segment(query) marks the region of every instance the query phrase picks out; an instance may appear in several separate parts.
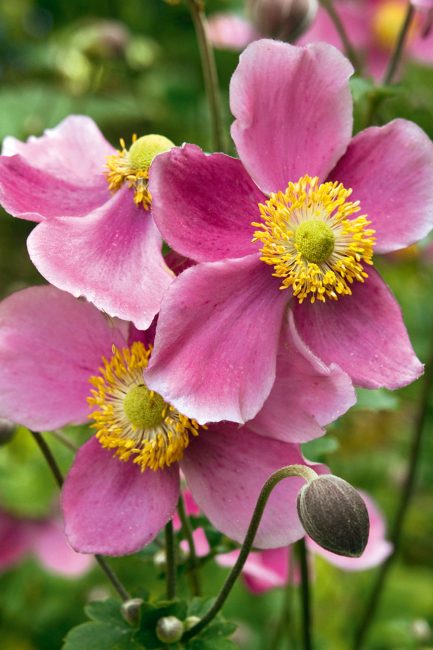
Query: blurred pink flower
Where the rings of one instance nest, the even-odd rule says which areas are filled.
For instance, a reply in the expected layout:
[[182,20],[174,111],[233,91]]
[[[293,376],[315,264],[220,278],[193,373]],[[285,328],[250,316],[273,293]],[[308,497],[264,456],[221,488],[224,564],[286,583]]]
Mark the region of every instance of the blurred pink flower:
[[[133,321],[137,326],[148,327],[158,310],[162,296],[172,279],[172,274],[165,264],[161,252],[162,241],[154,223],[149,205],[137,205],[137,186],[132,187],[128,177],[121,187],[120,175],[116,176],[118,191],[112,196],[106,174],[108,157],[113,161],[112,166],[128,171],[128,152],[118,152],[106,141],[94,122],[86,116],[70,116],[38,138],[32,137],[25,143],[8,136],[3,143],[3,154],[0,158],[0,203],[11,215],[40,223],[28,237],[28,248],[31,259],[41,274],[51,283],[77,297],[84,296],[109,314]],[[147,180],[137,172],[137,182],[142,189]]]
[[226,12],[220,13],[216,13],[210,16],[207,22],[207,30],[209,39],[214,46],[219,49],[225,49],[237,51],[244,49],[248,44],[261,37],[249,20],[234,13]]
[[[145,375],[147,384],[180,410],[202,422],[228,419],[241,423],[253,419],[269,396],[273,397],[279,367],[284,366],[289,380],[294,339],[335,370],[337,363],[359,386],[397,388],[418,379],[423,369],[410,344],[398,304],[376,271],[369,268],[374,240],[378,254],[398,250],[425,236],[433,226],[433,144],[417,124],[398,119],[382,127],[371,127],[352,138],[352,100],[348,80],[354,69],[342,54],[327,43],[298,47],[264,39],[247,47],[231,80],[231,109],[236,119],[231,130],[241,160],[219,153],[207,156],[197,146],[188,144],[159,155],[152,165],[149,185],[153,198],[153,216],[164,238],[172,248],[198,263],[179,275],[165,294],[158,320],[154,352]],[[287,436],[297,428],[281,416],[271,423],[274,436],[287,424]],[[314,382],[299,387],[297,399],[313,399]],[[354,202],[346,201],[352,190]],[[353,218],[358,209],[363,216]]]

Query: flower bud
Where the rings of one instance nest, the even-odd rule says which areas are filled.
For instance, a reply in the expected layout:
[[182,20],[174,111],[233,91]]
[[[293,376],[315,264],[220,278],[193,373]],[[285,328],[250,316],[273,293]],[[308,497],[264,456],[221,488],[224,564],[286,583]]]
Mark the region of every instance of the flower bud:
[[186,631],[190,629],[196,625],[201,620],[199,617],[195,616],[189,616],[185,619],[184,624],[184,630]]
[[0,418],[0,446],[5,445],[10,442],[13,438],[15,433],[16,427],[14,423],[9,420],[5,418]]
[[157,623],[156,630],[156,635],[161,642],[169,644],[170,643],[174,643],[180,640],[183,634],[184,630],[184,626],[182,622],[177,617],[173,616],[167,616],[159,619]]
[[315,542],[325,549],[339,555],[350,557],[361,557],[368,540],[369,530],[369,518],[366,506],[362,498],[352,486],[341,478],[331,475],[321,475],[304,486],[299,493],[297,505],[299,517],[306,532]]
[[262,35],[290,42],[302,35],[309,27],[316,14],[318,6],[317,0],[246,0],[247,11],[255,27]]
[[123,617],[130,625],[134,626],[138,626],[140,623],[141,611],[141,607],[144,601],[140,598],[133,598],[124,602],[121,607],[121,612]]

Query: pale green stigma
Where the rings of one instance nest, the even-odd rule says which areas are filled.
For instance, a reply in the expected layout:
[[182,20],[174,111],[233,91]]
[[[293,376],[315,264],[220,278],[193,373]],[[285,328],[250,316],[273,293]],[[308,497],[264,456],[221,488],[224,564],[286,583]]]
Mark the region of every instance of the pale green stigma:
[[123,409],[127,418],[134,427],[145,429],[150,429],[159,425],[165,417],[166,405],[162,397],[158,394],[148,389],[143,383],[130,388],[123,400]]
[[330,256],[334,250],[335,241],[335,237],[330,226],[321,220],[314,219],[302,222],[296,230],[295,237],[295,244],[298,250],[308,262],[319,264],[326,261]]
[[135,170],[143,170],[147,171],[156,155],[167,151],[175,146],[173,142],[164,136],[154,134],[150,134],[141,137],[132,144],[128,152],[128,157],[131,168]]

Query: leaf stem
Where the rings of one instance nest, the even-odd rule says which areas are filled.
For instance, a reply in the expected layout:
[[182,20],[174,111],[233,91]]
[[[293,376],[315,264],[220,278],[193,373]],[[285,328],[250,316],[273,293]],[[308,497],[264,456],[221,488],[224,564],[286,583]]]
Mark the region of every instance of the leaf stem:
[[166,564],[166,594],[168,600],[173,600],[176,596],[176,584],[177,572],[176,549],[173,526],[173,522],[170,520],[165,527],[165,542]]
[[390,84],[392,81],[399,65],[411,24],[415,14],[415,7],[409,2],[407,6],[406,14],[392,54],[390,58],[387,70],[384,77],[383,82],[386,85]]
[[181,520],[183,533],[187,541],[189,549],[189,553],[190,571],[192,592],[194,596],[201,596],[201,589],[196,550],[193,535],[193,531],[190,519],[187,514],[183,497],[180,495],[178,503],[178,512],[180,520]]
[[313,646],[312,635],[312,628],[311,595],[309,573],[307,550],[304,537],[296,543],[296,548],[300,564],[301,578],[300,590],[302,610],[302,630],[303,650],[312,650]]

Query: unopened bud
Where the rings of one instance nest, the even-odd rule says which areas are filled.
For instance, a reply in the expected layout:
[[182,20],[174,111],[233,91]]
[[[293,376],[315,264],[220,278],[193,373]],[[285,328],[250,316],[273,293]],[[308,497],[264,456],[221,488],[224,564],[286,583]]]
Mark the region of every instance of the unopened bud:
[[184,626],[182,622],[177,617],[173,616],[167,616],[158,620],[156,628],[156,635],[161,642],[169,644],[170,643],[174,643],[180,640],[183,634],[184,630]]
[[307,30],[315,16],[318,8],[318,4],[317,0],[247,0],[246,4],[248,13],[252,22],[259,33],[265,36],[291,42],[300,36]]
[[366,506],[360,495],[349,483],[338,477],[331,475],[321,475],[304,486],[299,493],[297,505],[299,517],[306,532],[315,542],[325,549],[337,554],[349,557],[361,557],[368,540],[369,530],[369,518]]
[[144,601],[140,598],[133,598],[124,602],[121,607],[121,612],[123,617],[130,625],[135,626],[139,626],[140,622],[141,614],[141,607]]
[[166,562],[167,560],[165,550],[161,549],[160,549],[154,554],[153,558],[153,562],[154,566],[158,569],[163,570],[166,568]]
[[201,620],[199,617],[195,616],[190,616],[185,619],[184,624],[184,630],[186,631],[190,629],[196,625]]
[[8,419],[4,418],[0,418],[0,446],[5,445],[10,442],[13,438],[16,430],[16,425]]

